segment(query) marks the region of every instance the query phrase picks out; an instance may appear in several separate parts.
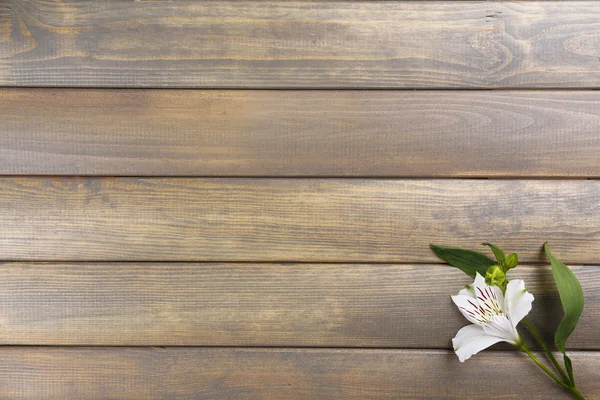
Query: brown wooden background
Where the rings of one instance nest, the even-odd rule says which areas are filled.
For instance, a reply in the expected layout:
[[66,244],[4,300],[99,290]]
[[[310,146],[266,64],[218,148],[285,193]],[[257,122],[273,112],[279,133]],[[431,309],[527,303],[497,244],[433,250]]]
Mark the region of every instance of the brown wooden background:
[[440,263],[428,249],[429,242],[473,248],[486,240],[519,253],[524,264],[512,274],[525,278],[536,298],[532,317],[549,340],[560,318],[560,305],[540,246],[548,239],[556,256],[571,265],[583,284],[587,304],[580,325],[568,343],[580,389],[590,399],[600,398],[600,133],[600,87],[600,4],[596,1],[264,1],[0,0],[0,237],[0,389],[1,399],[560,399],[569,397],[523,356],[502,345],[460,364],[450,348],[452,336],[466,323],[448,297],[469,281],[463,274]]

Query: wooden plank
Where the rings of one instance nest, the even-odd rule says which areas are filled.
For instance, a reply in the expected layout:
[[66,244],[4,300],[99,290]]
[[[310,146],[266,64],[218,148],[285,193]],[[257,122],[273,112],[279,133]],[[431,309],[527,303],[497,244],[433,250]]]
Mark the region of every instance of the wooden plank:
[[431,91],[195,91],[0,89],[0,174],[215,176],[369,176],[416,177],[547,176],[600,177],[600,93],[595,91],[519,91],[515,92]]
[[600,69],[596,39],[600,29],[600,4],[595,1],[479,2],[448,1],[402,2],[303,2],[269,1],[244,2],[152,1],[137,2],[126,0],[69,2],[33,0],[14,0],[0,5],[0,86],[51,86],[257,88],[419,88],[600,87]]
[[[0,343],[7,345],[230,346],[450,348],[451,339],[461,327],[468,324],[449,299],[470,281],[461,271],[438,265],[363,265],[309,264],[287,265],[227,264],[42,264],[0,264],[0,317],[3,327],[0,331]],[[549,269],[521,265],[511,276],[523,278],[536,299],[530,319],[551,343],[560,318],[560,302]],[[586,308],[578,327],[568,342],[570,349],[600,349],[600,268],[596,266],[573,267],[584,288]]]
[[[556,385],[525,356],[514,352],[487,352],[461,364],[453,353],[445,351],[384,350],[284,349],[188,348],[25,348],[13,347],[0,350],[0,393],[3,398],[18,399],[44,398],[48,400],[69,398],[102,399],[285,399],[448,399],[483,398],[491,400],[502,399],[570,399],[566,391]],[[600,366],[600,353],[577,352],[572,355],[578,387],[589,400],[600,397],[600,382],[597,378],[597,371]]]
[[559,258],[568,263],[593,263],[600,260],[600,180],[555,181],[539,180],[372,180],[350,179],[290,179],[104,178],[0,178],[0,216],[3,225],[0,231],[0,254],[3,260],[190,261],[258,261],[347,262],[439,262],[428,247],[430,242],[471,248],[486,240],[520,254],[522,262],[546,262],[541,250],[542,243],[548,240]]

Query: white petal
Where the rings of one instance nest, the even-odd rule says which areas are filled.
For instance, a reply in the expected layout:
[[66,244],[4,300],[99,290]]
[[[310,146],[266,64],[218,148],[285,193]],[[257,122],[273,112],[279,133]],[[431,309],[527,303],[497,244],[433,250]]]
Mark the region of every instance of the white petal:
[[492,286],[491,289],[495,295],[500,307],[504,307],[505,302],[504,299],[504,294],[503,294],[501,289],[497,286]]
[[466,296],[474,298],[476,297],[475,295],[474,288],[472,284],[469,284],[463,289],[459,291],[459,295],[460,295]]
[[525,284],[523,280],[516,279],[509,282],[505,293],[504,307],[507,315],[514,327],[531,311],[534,296],[525,290]]
[[516,345],[519,341],[519,335],[515,328],[509,319],[503,316],[493,316],[488,323],[482,326],[483,331],[487,334],[498,338],[502,340]]
[[484,321],[477,317],[481,316],[477,306],[478,304],[476,299],[472,297],[458,294],[460,295],[455,296],[451,296],[452,300],[457,306],[461,312],[469,322],[479,325],[483,325]]
[[502,308],[504,296],[501,289],[496,286],[490,286],[485,282],[485,278],[477,272],[472,288],[473,292],[476,297],[480,297],[483,293],[487,293],[487,291],[491,291],[495,294],[499,304]]
[[488,286],[485,282],[485,278],[482,276],[477,272],[476,271],[475,281],[474,279],[473,286],[473,291],[477,296],[478,290],[477,291],[478,286],[481,290],[485,290]]
[[482,327],[475,325],[469,325],[460,329],[456,335],[452,340],[454,350],[459,358],[459,362],[463,362],[472,356],[496,343],[497,343],[503,340],[499,337],[491,336],[485,333]]

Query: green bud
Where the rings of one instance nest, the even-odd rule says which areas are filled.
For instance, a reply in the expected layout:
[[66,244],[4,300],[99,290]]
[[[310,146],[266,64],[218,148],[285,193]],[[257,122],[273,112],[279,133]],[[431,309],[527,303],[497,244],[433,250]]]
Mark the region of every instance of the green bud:
[[506,275],[499,266],[493,265],[488,268],[486,272],[485,281],[487,285],[492,286],[496,286],[501,287],[506,279]]
[[518,255],[515,253],[513,253],[506,257],[504,264],[505,268],[505,271],[507,271],[517,266],[518,264]]

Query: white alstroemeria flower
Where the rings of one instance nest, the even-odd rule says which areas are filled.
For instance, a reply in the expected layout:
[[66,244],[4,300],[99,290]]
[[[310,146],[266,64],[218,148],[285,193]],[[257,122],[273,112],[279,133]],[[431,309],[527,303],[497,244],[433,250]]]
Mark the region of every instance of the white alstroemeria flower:
[[472,324],[461,328],[452,341],[454,349],[462,363],[473,355],[496,343],[503,341],[516,345],[522,342],[516,328],[517,324],[530,312],[534,298],[532,294],[528,293],[522,280],[512,280],[508,284],[504,295],[498,286],[488,286],[482,276],[477,273],[473,284],[460,291],[457,296],[451,296],[453,301],[458,307],[462,313]]

